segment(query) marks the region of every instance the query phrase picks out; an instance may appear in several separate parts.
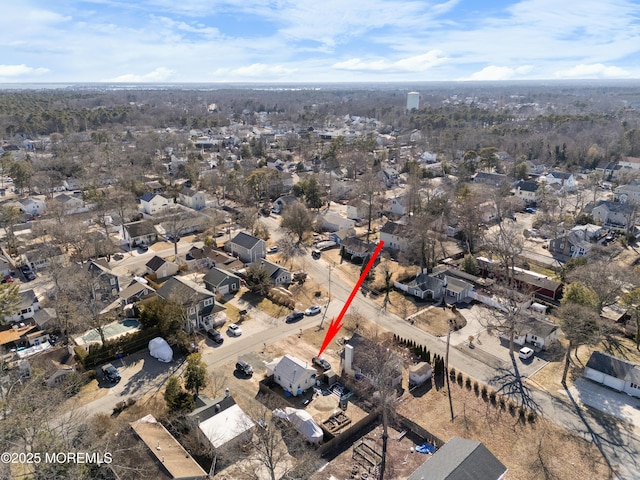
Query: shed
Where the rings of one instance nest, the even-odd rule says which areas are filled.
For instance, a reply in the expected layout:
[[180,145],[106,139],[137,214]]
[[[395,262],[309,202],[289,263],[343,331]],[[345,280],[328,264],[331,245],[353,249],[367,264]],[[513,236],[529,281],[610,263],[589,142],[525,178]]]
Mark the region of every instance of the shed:
[[640,397],[640,366],[631,362],[594,350],[583,372],[584,377],[618,391],[626,393],[631,396]]
[[425,362],[421,362],[415,365],[414,365],[409,368],[409,383],[410,387],[423,385],[425,383],[432,377],[433,372],[433,368],[429,363]]

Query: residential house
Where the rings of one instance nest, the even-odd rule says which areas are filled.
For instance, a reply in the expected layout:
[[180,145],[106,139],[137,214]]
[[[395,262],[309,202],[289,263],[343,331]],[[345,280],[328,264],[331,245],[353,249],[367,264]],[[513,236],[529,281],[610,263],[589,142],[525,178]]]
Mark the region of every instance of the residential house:
[[400,217],[406,215],[408,212],[408,195],[398,195],[388,200],[387,212],[388,211]]
[[481,183],[490,186],[494,187],[498,187],[503,185],[507,185],[509,182],[507,175],[503,174],[494,173],[486,172],[477,172],[473,179],[473,183]]
[[406,251],[408,244],[408,230],[406,225],[397,222],[387,221],[380,231],[380,240],[384,242],[384,247],[394,251]]
[[179,191],[178,203],[187,207],[195,210],[199,210],[203,209],[206,205],[206,194],[202,191],[197,191],[190,188],[184,187]]
[[[541,349],[545,349],[550,345],[557,341],[559,330],[557,325],[546,320],[533,316],[529,316],[526,320],[518,324],[516,332],[514,336],[514,343],[521,346],[527,344],[531,344],[534,348]],[[509,335],[505,333],[500,333],[499,336],[504,340],[509,341]]]
[[539,185],[535,182],[528,180],[520,180],[515,187],[515,196],[521,199],[525,205],[529,205],[536,204],[539,199],[538,196]]
[[377,178],[385,184],[388,189],[398,184],[400,176],[397,170],[393,168],[385,168],[378,173]]
[[634,170],[640,170],[640,158],[638,157],[624,156],[623,155],[619,162],[619,165],[623,167],[627,167]]
[[21,264],[29,266],[36,271],[52,266],[60,267],[66,263],[66,256],[59,246],[47,243],[39,243],[28,246],[29,249],[20,254]]
[[282,357],[277,358],[266,365],[268,375],[273,377],[274,382],[283,388],[284,391],[293,396],[298,396],[315,385],[317,374],[316,369],[310,366],[308,362],[299,359],[291,355],[287,354]]
[[52,308],[41,308],[34,313],[33,320],[38,327],[43,330],[49,329],[55,327],[55,322],[57,319],[56,309]]
[[186,310],[188,324],[184,327],[188,331],[195,329],[207,329],[224,324],[226,317],[224,313],[225,308],[215,303],[214,294],[205,288],[186,278],[174,276],[169,278],[156,292],[159,298],[169,302],[177,303],[183,306]]
[[[156,479],[165,477],[176,480],[204,480],[210,477],[161,423],[157,421],[154,416],[150,414],[131,423],[131,427],[137,436],[146,446],[150,455],[156,459],[156,466],[160,467],[162,477],[156,475]],[[128,450],[135,452],[135,447]]]
[[329,241],[333,242],[337,245],[341,245],[346,238],[355,236],[356,232],[354,228],[349,228],[347,229],[341,230],[337,232],[332,232],[328,234]]
[[232,273],[216,267],[211,267],[203,278],[203,281],[206,289],[214,293],[220,293],[221,295],[225,295],[236,292],[240,289],[241,283],[241,278]]
[[52,200],[52,204],[59,205],[63,212],[68,215],[88,211],[88,209],[82,199],[75,196],[64,193],[55,196]]
[[147,191],[150,192],[154,194],[158,194],[163,192],[164,191],[164,187],[160,182],[156,181],[150,181],[144,183],[144,186]]
[[608,162],[603,160],[598,163],[595,169],[596,173],[600,175],[603,180],[610,180],[614,177],[614,173],[621,169],[622,167],[615,162]]
[[245,266],[243,262],[237,258],[230,256],[223,252],[212,247],[206,245],[201,248],[193,246],[187,253],[184,261],[187,265],[189,269],[199,269],[197,268],[208,269],[214,267],[218,267],[230,271],[236,271],[241,269]]
[[157,279],[169,277],[174,275],[178,273],[179,269],[178,265],[174,263],[155,255],[145,264],[146,269],[147,273],[155,275]]
[[17,348],[21,343],[21,338],[25,335],[35,332],[39,330],[37,326],[29,323],[25,324],[11,325],[0,325],[0,352]]
[[591,210],[591,215],[603,225],[603,227],[615,230],[627,232],[633,230],[635,226],[636,206],[630,203],[621,203],[602,200]]
[[350,260],[358,259],[362,261],[371,256],[371,255],[375,250],[376,244],[372,243],[368,243],[356,237],[347,237],[341,244],[341,255],[343,256],[348,255]]
[[114,300],[118,298],[119,290],[119,278],[109,267],[105,258],[87,261],[80,265],[76,264],[73,268],[81,268],[89,274],[93,281],[93,286],[92,290],[95,299],[100,299],[106,303]]
[[564,191],[575,191],[578,185],[576,180],[573,174],[565,172],[551,172],[546,175],[540,177],[540,181],[545,181],[547,186],[559,185]]
[[227,390],[224,396],[213,399],[201,394],[195,396],[196,408],[191,412],[186,416],[201,432],[220,457],[224,451],[235,454],[237,450],[252,440],[255,424],[236,402]]
[[[345,345],[342,361],[343,376],[344,374],[357,378],[360,376],[370,379],[375,375],[375,360],[376,345],[371,340],[356,333],[355,332]],[[387,360],[389,363],[389,375],[391,386],[396,387],[402,384],[403,363],[402,358],[395,353],[391,353]]]
[[614,200],[621,203],[630,203],[636,205],[640,204],[640,182],[634,181],[626,185],[620,185],[614,189]]
[[356,221],[368,218],[369,212],[369,202],[363,199],[359,198],[354,200],[351,204],[347,205],[346,214],[347,219]]
[[527,170],[528,173],[533,176],[539,176],[544,173],[545,169],[546,168],[544,164],[539,162],[540,161],[535,161],[527,160],[525,163]]
[[266,256],[266,244],[264,240],[249,234],[242,232],[240,232],[231,240],[225,244],[225,250],[236,256],[246,263],[252,263]]
[[172,204],[173,202],[167,198],[160,194],[150,193],[152,192],[146,192],[140,199],[140,209],[148,215],[153,215],[164,210]]
[[39,301],[33,289],[30,290],[19,292],[20,299],[20,303],[17,307],[15,315],[5,316],[4,320],[8,322],[22,322],[25,320],[33,318],[35,314],[39,309]]
[[318,216],[318,227],[324,231],[335,232],[355,227],[355,221],[350,219],[345,218],[335,213],[330,213],[332,212],[321,215]]
[[156,292],[154,288],[152,288],[146,280],[136,276],[129,284],[129,285],[119,292],[119,298],[122,306],[132,305],[138,302],[154,297]]
[[152,245],[158,240],[158,232],[151,222],[145,220],[128,223],[122,225],[122,233],[123,241],[132,248],[142,245]]
[[159,235],[171,236],[175,235],[178,237],[189,234],[203,232],[211,222],[208,218],[189,211],[180,211],[159,219],[156,217],[159,222],[155,227]]
[[448,442],[439,449],[412,473],[408,476],[406,480],[500,480],[504,479],[508,469],[480,442],[453,436]]
[[31,216],[37,216],[45,213],[46,209],[46,205],[45,196],[30,196],[23,199],[19,200],[21,211]]
[[621,359],[605,353],[594,351],[587,363],[583,372],[584,377],[634,397],[640,397],[640,366],[629,361]]
[[262,259],[257,262],[265,269],[270,280],[274,286],[287,285],[291,283],[291,274],[289,270],[282,266],[264,259]]
[[606,235],[606,231],[601,226],[589,224],[587,225],[578,225],[574,227],[568,232],[564,232],[559,236],[549,241],[548,250],[553,257],[561,261],[566,261],[571,258],[586,257],[594,244],[598,242],[602,237]]
[[445,285],[443,280],[439,278],[431,276],[428,273],[424,272],[418,274],[414,280],[406,284],[395,281],[394,283],[394,287],[407,293],[423,300],[440,300],[444,295],[444,289]]

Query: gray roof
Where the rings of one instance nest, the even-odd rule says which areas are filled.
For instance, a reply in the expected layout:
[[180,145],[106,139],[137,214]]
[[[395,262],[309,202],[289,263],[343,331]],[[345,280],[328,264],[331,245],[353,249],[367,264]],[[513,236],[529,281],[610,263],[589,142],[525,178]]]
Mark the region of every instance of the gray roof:
[[539,337],[545,338],[558,329],[558,326],[548,321],[539,319],[535,317],[529,317],[525,324],[522,327],[520,333],[528,332]]
[[203,278],[204,283],[209,284],[216,286],[221,285],[231,280],[235,280],[239,283],[240,279],[237,275],[215,267],[212,267]]
[[626,203],[613,202],[604,200],[600,200],[595,208],[603,206],[610,212],[619,212],[628,215],[632,214],[635,209],[635,205]]
[[419,273],[416,277],[409,285],[414,286],[422,291],[432,291],[434,292],[444,286],[444,281],[436,277],[430,275],[426,273]]
[[532,181],[524,180],[522,180],[517,183],[516,188],[521,190],[526,191],[534,192],[538,190],[539,186],[538,184]]
[[238,245],[249,250],[253,249],[259,242],[264,241],[259,238],[248,234],[244,232],[239,232],[231,241],[232,244]]
[[278,277],[280,272],[289,272],[286,268],[264,259],[260,259],[260,264],[266,271],[270,278],[274,279]]
[[141,201],[148,202],[152,200],[156,195],[156,194],[149,192],[147,192],[141,196],[140,199]]
[[504,477],[507,469],[483,444],[477,441],[465,439],[458,437],[453,437],[410,475],[406,480],[498,480]]
[[145,221],[139,221],[126,224],[124,226],[127,230],[129,232],[129,236],[133,238],[149,235],[157,234],[157,232],[153,225],[149,222]]
[[585,366],[613,377],[640,385],[640,366],[628,361],[595,350]]
[[406,225],[390,221],[387,221],[380,231],[382,233],[386,233],[392,235],[403,236],[406,232]]
[[213,294],[204,288],[187,279],[179,277],[170,277],[157,291],[157,295],[164,300],[176,302],[180,302],[184,305],[191,305],[208,298],[212,298]]
[[37,297],[33,289],[31,289],[23,292],[19,292],[19,294],[21,301],[19,309],[24,309],[29,307],[38,302]]
[[165,263],[166,263],[166,260],[156,255],[155,256],[151,258],[152,259],[148,261],[145,266],[151,270],[155,272],[156,271]]

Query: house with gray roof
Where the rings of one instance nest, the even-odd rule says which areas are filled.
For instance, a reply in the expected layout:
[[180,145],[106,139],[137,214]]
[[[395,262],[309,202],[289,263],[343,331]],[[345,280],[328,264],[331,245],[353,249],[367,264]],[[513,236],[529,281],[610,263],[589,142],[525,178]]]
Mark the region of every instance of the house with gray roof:
[[183,306],[186,311],[188,324],[184,326],[187,331],[195,329],[209,329],[224,324],[226,319],[224,312],[225,308],[215,303],[214,294],[205,288],[186,278],[173,276],[169,278],[157,291],[158,297],[168,302],[176,303]]
[[20,322],[32,318],[39,309],[39,301],[33,289],[20,292],[19,291],[20,303],[15,314],[5,317],[5,321],[10,322]]
[[636,205],[640,203],[640,182],[634,181],[628,184],[619,186],[614,189],[614,200],[621,203],[631,203]]
[[583,374],[584,377],[634,397],[640,397],[640,366],[634,363],[598,351],[594,351],[586,365]]
[[602,224],[604,228],[621,231],[628,232],[635,228],[636,212],[636,205],[629,203],[624,203],[601,200],[597,204],[591,211],[591,215]]
[[145,264],[146,269],[149,274],[154,274],[158,279],[167,277],[172,276],[178,273],[179,269],[178,265],[165,259],[155,255]]
[[133,248],[142,245],[150,245],[156,242],[158,237],[158,233],[154,226],[150,221],[142,221],[127,223],[122,225],[122,234],[123,242]]
[[380,240],[384,242],[384,247],[387,249],[397,251],[406,251],[408,243],[407,239],[408,235],[408,229],[406,224],[396,222],[387,221],[380,231]]
[[274,382],[281,386],[285,392],[289,392],[293,396],[301,395],[305,391],[314,386],[316,382],[317,372],[315,368],[309,365],[309,362],[301,360],[291,355],[287,354],[282,357],[277,358],[266,365],[268,375],[273,377]]
[[167,198],[162,195],[150,192],[146,192],[140,199],[140,209],[145,213],[149,215],[153,215],[164,210],[174,202]]
[[187,207],[195,210],[199,210],[203,209],[206,205],[206,196],[204,192],[195,190],[190,188],[185,187],[179,192],[178,203]]
[[134,278],[126,288],[119,292],[119,298],[122,306],[133,304],[148,298],[152,298],[155,294],[155,290],[150,286],[146,280],[138,278]]
[[245,263],[252,263],[258,260],[266,257],[266,242],[259,238],[244,232],[240,232],[235,237],[225,244],[225,250],[237,257]]
[[539,178],[541,181],[545,181],[547,186],[551,186],[556,185],[560,187],[565,191],[575,191],[578,185],[576,180],[572,173],[565,172],[551,172],[546,175]]
[[220,293],[221,295],[225,295],[236,292],[240,289],[241,281],[240,277],[230,272],[220,268],[212,267],[203,278],[203,280],[206,289],[214,293]]
[[457,437],[453,437],[430,457],[411,474],[407,478],[407,480],[500,480],[504,478],[508,470],[481,442]]
[[275,286],[282,285],[286,285],[291,283],[291,274],[289,270],[282,266],[264,259],[262,259],[257,262],[265,269],[270,280]]
[[528,180],[520,180],[516,185],[514,190],[515,196],[521,199],[524,204],[528,205],[537,203],[538,199],[538,195],[539,185],[535,182]]

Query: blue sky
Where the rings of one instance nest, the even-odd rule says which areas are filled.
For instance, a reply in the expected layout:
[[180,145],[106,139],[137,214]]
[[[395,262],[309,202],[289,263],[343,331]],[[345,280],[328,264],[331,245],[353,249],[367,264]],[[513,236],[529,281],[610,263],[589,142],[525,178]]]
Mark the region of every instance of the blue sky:
[[440,0],[323,0],[95,0],[1,0],[3,24],[0,34],[0,82],[347,82],[574,79],[640,79],[640,0]]

